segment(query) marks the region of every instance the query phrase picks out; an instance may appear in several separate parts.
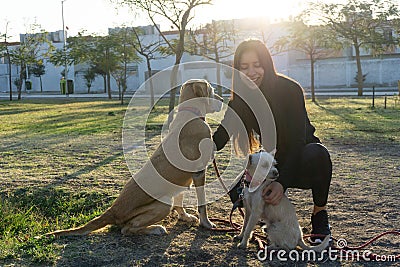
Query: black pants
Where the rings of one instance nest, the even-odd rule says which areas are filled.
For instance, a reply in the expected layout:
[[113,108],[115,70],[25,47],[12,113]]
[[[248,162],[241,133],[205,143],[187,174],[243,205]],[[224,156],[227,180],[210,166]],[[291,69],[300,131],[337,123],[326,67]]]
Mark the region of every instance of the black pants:
[[298,176],[292,178],[288,185],[289,188],[312,189],[313,201],[315,205],[321,207],[326,205],[332,176],[332,165],[329,153],[325,146],[319,143],[311,143],[306,145],[303,149],[299,166]]

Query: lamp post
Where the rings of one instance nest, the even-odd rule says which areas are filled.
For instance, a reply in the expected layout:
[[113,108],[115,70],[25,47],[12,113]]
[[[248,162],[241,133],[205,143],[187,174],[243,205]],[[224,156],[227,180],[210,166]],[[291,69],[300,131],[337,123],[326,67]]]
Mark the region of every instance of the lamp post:
[[[63,48],[65,64],[64,77],[65,81],[68,83],[68,68],[66,52],[66,38],[67,38],[66,34],[66,30],[64,20],[64,2],[68,0],[61,0],[62,10],[62,20],[63,44]],[[66,95],[68,95],[68,90],[67,86],[68,84],[66,84]]]

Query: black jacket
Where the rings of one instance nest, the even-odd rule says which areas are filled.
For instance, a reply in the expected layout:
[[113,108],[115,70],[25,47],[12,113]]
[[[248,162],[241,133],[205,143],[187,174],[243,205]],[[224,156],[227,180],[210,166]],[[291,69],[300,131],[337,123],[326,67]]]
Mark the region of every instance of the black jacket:
[[[272,111],[275,121],[277,141],[275,157],[278,163],[279,177],[278,181],[282,184],[284,188],[288,188],[288,181],[296,176],[302,150],[305,145],[309,143],[318,143],[321,141],[314,135],[315,129],[310,123],[305,106],[303,90],[299,84],[291,79],[280,74],[274,87],[263,91],[264,96],[265,96]],[[232,125],[232,123],[226,120],[231,120],[232,116],[225,115],[224,120],[213,135],[213,139],[218,151],[222,149],[228,141],[230,137],[222,125]],[[254,116],[247,122],[259,134],[261,134]],[[232,102],[241,100],[235,97],[229,104],[235,111],[236,105]],[[240,115],[241,111],[236,111]]]

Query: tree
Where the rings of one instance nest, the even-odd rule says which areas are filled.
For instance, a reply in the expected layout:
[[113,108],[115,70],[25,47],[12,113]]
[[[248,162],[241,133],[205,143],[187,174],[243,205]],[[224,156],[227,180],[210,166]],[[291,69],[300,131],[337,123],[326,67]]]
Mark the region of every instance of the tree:
[[6,29],[4,34],[0,34],[0,37],[4,40],[4,44],[0,44],[0,50],[1,56],[6,56],[8,63],[8,75],[9,89],[10,101],[12,101],[12,75],[11,60],[10,53],[7,40],[9,36],[8,33],[8,27],[9,23],[7,20],[6,25]]
[[90,93],[90,91],[92,84],[94,81],[96,77],[96,73],[93,68],[90,67],[84,71],[83,75],[84,81],[85,79],[85,84],[88,90],[87,89],[87,93]]
[[144,41],[143,34],[143,30],[140,28],[131,27],[133,28],[129,28],[132,38],[130,38],[132,47],[136,50],[137,53],[145,58],[147,69],[148,75],[147,79],[149,80],[150,92],[150,107],[154,107],[154,92],[153,83],[151,78],[152,76],[152,72],[151,61],[157,59],[163,58],[163,56],[159,53],[163,50],[159,49],[162,47],[163,43],[159,40],[153,42],[147,43]]
[[363,93],[363,76],[361,62],[361,49],[365,49],[371,51],[375,54],[381,53],[383,48],[387,45],[393,44],[394,39],[385,38],[385,29],[390,29],[392,20],[400,15],[397,5],[390,0],[349,0],[343,4],[338,4],[316,3],[312,4],[308,10],[309,14],[317,13],[323,23],[327,25],[337,36],[337,39],[341,41],[344,47],[351,45],[354,47],[357,70],[358,95],[361,96]]
[[[111,73],[117,69],[122,61],[124,51],[121,47],[121,37],[117,34],[110,34],[106,36],[93,36],[89,35],[85,36],[83,31],[75,37],[68,38],[67,50],[66,53],[60,49],[53,53],[51,60],[52,63],[58,66],[64,65],[67,58],[68,65],[74,64],[85,63],[91,66],[90,68],[97,74],[101,75],[104,80],[104,89],[110,99],[112,98],[111,91]],[[132,56],[129,56],[125,59],[132,59]]]
[[302,20],[287,23],[288,34],[279,38],[273,45],[274,49],[280,52],[294,50],[304,53],[307,55],[310,61],[310,68],[311,66],[310,74],[312,102],[315,102],[315,97],[314,64],[318,59],[325,58],[334,53],[334,49],[338,49],[340,47],[336,39],[328,37],[331,32],[326,30],[328,29],[322,26],[306,25]]
[[112,71],[114,79],[117,81],[119,92],[119,96],[122,105],[124,102],[124,96],[127,89],[128,69],[128,64],[141,61],[141,58],[137,54],[138,51],[136,47],[138,41],[136,35],[133,35],[131,31],[134,28],[122,27],[124,28],[113,30],[111,34],[115,40],[116,39],[120,45],[115,47],[115,56],[118,57],[117,64],[116,68]]
[[42,82],[42,78],[41,78],[45,73],[45,66],[42,61],[38,61],[34,63],[34,65],[29,67],[29,72],[31,72],[34,76],[39,78],[40,82],[40,88],[42,93],[43,91]]
[[123,67],[125,66],[118,66],[118,67],[114,69],[111,73],[112,77],[113,77],[117,84],[119,95],[119,99],[121,100],[121,104],[123,104],[123,95],[126,90],[127,84],[125,72],[127,70]]
[[[64,48],[57,49],[50,54],[49,60],[53,65],[58,66],[65,66],[65,63],[69,67],[73,65],[73,64],[77,64],[89,61],[89,53],[91,36],[84,36],[85,31],[77,33],[78,36],[68,37],[66,45],[66,49],[64,52]],[[62,76],[65,76],[65,68],[61,73]]]
[[20,44],[10,51],[10,56],[11,62],[19,67],[19,81],[17,86],[18,96],[18,100],[22,99],[21,98],[22,81],[25,80],[26,85],[26,79],[30,78],[29,77],[29,72],[26,76],[27,69],[29,65],[33,65],[46,58],[53,49],[54,48],[50,41],[47,38],[47,33],[41,29],[39,33],[32,33],[40,26],[39,25],[31,25],[30,33],[25,34]]
[[[212,21],[212,23],[206,24],[205,27],[201,28],[198,30],[190,32],[190,40],[189,45],[186,46],[189,53],[199,55],[211,60],[215,61],[217,63],[221,63],[221,60],[229,57],[234,54],[234,49],[233,45],[234,39],[234,32],[233,25],[227,25],[227,23],[221,22]],[[217,76],[217,88],[220,95],[222,94],[221,81],[220,64],[217,64],[217,68],[216,72]]]
[[[188,25],[193,18],[193,10],[198,6],[211,4],[212,0],[183,0],[179,1],[173,0],[110,0],[123,5],[128,5],[134,10],[138,8],[146,13],[148,17],[156,28],[168,47],[175,53],[175,61],[171,76],[171,85],[169,109],[168,126],[173,118],[173,110],[175,105],[176,97],[177,73],[179,63],[180,64],[184,51],[185,38]],[[161,18],[171,23],[172,28],[177,30],[178,38],[174,40],[169,40],[165,34],[160,30],[159,26],[156,22],[157,18]]]

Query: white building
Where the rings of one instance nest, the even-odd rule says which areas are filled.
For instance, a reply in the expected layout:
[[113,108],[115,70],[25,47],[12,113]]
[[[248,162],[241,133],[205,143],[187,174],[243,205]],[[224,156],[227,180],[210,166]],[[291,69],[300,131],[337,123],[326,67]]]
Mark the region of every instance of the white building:
[[[315,88],[338,87],[356,87],[355,78],[357,69],[353,51],[349,49],[335,57],[319,60],[315,64]],[[362,61],[363,72],[366,76],[365,86],[373,85],[391,87],[397,86],[397,82],[400,78],[400,50],[398,46],[390,53],[374,58],[364,51]],[[234,29],[235,38],[227,44],[234,50],[241,41],[248,38],[258,38],[264,41],[269,48],[281,36],[286,34],[284,23],[272,24],[265,20],[255,19],[242,19],[217,22]],[[277,71],[295,79],[305,88],[310,87],[310,63],[305,54],[293,51],[288,53],[272,54]],[[56,67],[45,61],[46,73],[42,78],[44,92],[60,92],[60,87],[59,83],[64,67]],[[136,91],[147,78],[147,68],[145,60],[139,63],[129,64],[128,69],[130,75],[128,79],[128,92]],[[74,80],[74,93],[83,93],[88,92],[83,77],[83,71],[88,67],[84,65],[71,66],[68,72],[68,79]],[[174,66],[175,56],[169,56],[151,61],[153,73]],[[8,74],[6,61],[3,57],[0,61],[0,92],[9,92],[8,81]],[[142,41],[150,43],[161,38],[154,26],[145,26]],[[63,47],[62,32],[49,33],[49,38],[58,49]],[[102,77],[97,77],[92,85],[91,92],[104,92],[104,82]],[[181,62],[204,61],[209,60],[204,57],[184,53]],[[40,92],[39,78],[31,76],[32,86],[32,91]],[[168,39],[177,38],[177,32],[164,32]],[[112,91],[118,91],[116,81],[112,79]],[[13,65],[13,81],[17,76],[17,68]],[[229,75],[222,75],[222,79],[230,79]],[[233,56],[229,57],[225,62],[229,62]],[[22,41],[24,35],[20,35]],[[13,91],[17,89],[13,86]]]

